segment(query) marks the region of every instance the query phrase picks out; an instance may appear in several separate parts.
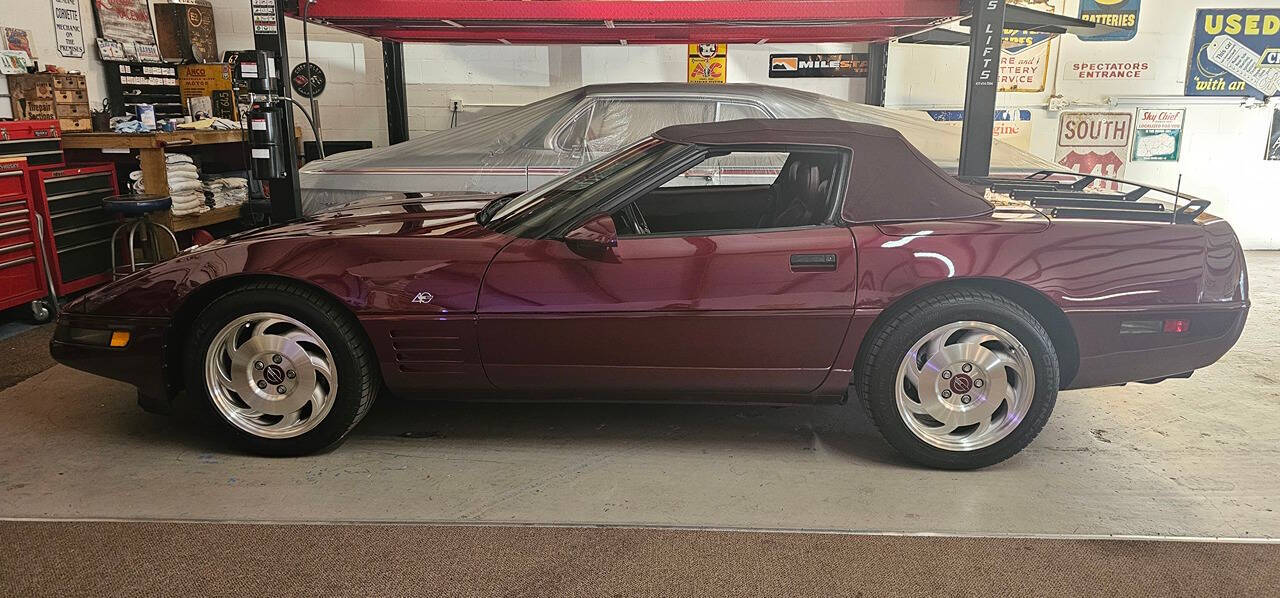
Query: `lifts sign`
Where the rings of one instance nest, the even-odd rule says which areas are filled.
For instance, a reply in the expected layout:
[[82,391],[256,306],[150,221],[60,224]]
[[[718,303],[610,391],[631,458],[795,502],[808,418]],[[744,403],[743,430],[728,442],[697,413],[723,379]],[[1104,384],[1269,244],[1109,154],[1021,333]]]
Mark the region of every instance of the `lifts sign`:
[[1271,96],[1280,93],[1280,38],[1280,9],[1202,9],[1197,11],[1186,79],[1185,96]]
[[[1075,172],[1114,178],[1122,178],[1128,156],[1134,113],[1065,112],[1060,115],[1060,128],[1057,145],[1057,162]],[[1092,184],[1091,189],[1119,189],[1119,184],[1105,181]]]
[[1080,35],[1079,39],[1086,41],[1127,41],[1133,39],[1137,31],[1141,4],[1141,0],[1080,0],[1079,19],[1119,29],[1117,32],[1094,35]]

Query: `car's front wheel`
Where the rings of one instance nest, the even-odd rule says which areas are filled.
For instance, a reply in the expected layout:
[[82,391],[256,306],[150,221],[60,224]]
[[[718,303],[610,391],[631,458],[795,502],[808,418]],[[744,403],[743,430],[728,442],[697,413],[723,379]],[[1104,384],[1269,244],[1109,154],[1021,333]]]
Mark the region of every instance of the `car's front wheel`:
[[292,284],[267,282],[248,285],[220,297],[202,311],[195,323],[186,351],[188,394],[202,396],[212,419],[243,449],[263,455],[296,456],[323,450],[339,443],[371,407],[378,384],[373,354],[355,319],[319,292]]
[[888,320],[870,332],[856,373],[855,388],[882,434],[903,455],[921,464],[946,469],[972,469],[999,463],[1026,447],[1044,426],[1054,406],[1058,389],[1059,364],[1049,334],[1031,313],[1004,297],[981,289],[953,289],[938,292],[890,315]]

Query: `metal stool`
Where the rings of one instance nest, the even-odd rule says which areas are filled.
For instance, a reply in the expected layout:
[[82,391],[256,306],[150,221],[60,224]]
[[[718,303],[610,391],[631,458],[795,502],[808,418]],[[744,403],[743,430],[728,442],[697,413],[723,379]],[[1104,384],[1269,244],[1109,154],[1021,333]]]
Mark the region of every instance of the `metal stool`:
[[[112,265],[113,278],[120,278],[176,255],[178,244],[175,234],[167,227],[149,220],[149,213],[170,209],[172,202],[170,196],[150,195],[117,195],[103,198],[103,208],[105,212],[125,216],[125,222],[114,231],[111,241]],[[127,268],[119,263],[119,254],[117,250],[117,240],[122,238],[127,242],[128,258]],[[137,262],[135,250],[140,235],[144,262]],[[160,241],[166,239],[172,242],[172,251],[162,252]]]

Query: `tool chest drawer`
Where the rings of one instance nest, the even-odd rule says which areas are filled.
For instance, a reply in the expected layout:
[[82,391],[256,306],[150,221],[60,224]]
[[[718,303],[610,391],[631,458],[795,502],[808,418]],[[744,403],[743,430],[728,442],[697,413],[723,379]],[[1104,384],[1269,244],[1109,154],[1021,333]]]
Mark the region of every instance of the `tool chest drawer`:
[[64,161],[61,139],[61,126],[57,120],[30,120],[22,121],[0,122],[0,158],[13,157],[25,157],[29,168],[49,166],[60,166]]
[[36,226],[36,215],[33,200],[28,186],[27,165],[23,158],[0,158],[0,309],[8,309],[25,303],[43,299],[48,295],[47,277],[44,270],[44,256]]
[[59,294],[65,294],[109,280],[111,267],[110,241],[119,222],[102,210],[102,200],[106,197],[118,193],[114,166],[109,164],[38,170],[34,176],[37,202],[44,215],[54,255],[55,282]]

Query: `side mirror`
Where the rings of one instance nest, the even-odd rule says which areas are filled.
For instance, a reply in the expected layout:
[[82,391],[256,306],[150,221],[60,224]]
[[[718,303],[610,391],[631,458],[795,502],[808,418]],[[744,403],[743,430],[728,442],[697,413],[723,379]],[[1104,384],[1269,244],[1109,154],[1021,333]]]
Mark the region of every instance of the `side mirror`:
[[618,244],[618,238],[615,224],[610,215],[603,213],[591,217],[579,227],[571,231],[564,237],[564,241],[570,250],[586,258],[604,261],[618,261],[614,251]]

